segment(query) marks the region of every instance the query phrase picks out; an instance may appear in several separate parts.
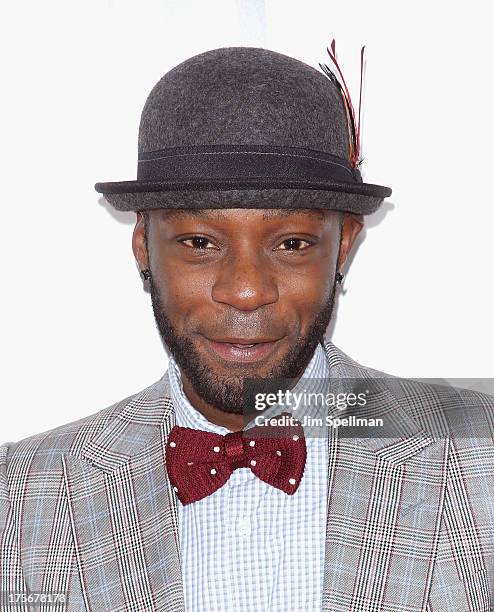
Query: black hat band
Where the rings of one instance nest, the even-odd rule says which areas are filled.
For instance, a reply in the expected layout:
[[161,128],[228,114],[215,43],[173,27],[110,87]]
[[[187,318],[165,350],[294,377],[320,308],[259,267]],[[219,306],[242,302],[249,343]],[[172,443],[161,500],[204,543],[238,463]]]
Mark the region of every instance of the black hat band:
[[206,145],[200,146],[191,145],[163,149],[139,154],[137,180],[142,181],[187,180],[208,178],[213,179],[266,177],[266,178],[295,180],[314,179],[323,179],[339,182],[362,182],[360,171],[351,167],[349,161],[332,154],[300,147],[293,147],[262,145]]

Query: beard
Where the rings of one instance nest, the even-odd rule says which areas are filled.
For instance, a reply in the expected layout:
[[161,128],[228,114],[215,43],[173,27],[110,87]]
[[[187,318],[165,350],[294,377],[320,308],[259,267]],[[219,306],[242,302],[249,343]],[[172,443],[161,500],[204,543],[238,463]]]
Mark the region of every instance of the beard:
[[[302,374],[314,353],[318,343],[323,341],[325,332],[332,315],[336,288],[333,283],[331,293],[323,306],[313,319],[309,328],[305,335],[299,337],[286,355],[282,358],[281,363],[273,367],[260,378],[217,374],[196,349],[193,342],[187,337],[177,333],[163,307],[158,290],[151,275],[150,282],[151,300],[156,324],[161,337],[180,369],[187,377],[198,396],[210,405],[226,413],[250,415],[256,413],[254,398],[256,393],[276,393],[280,389],[289,389]],[[286,379],[295,379],[291,386]]]

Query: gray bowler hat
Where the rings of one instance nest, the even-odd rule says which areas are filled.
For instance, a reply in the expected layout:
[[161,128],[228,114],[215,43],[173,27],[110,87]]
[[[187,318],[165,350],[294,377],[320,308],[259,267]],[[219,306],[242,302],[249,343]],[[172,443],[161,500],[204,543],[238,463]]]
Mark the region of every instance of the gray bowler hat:
[[262,48],[244,47],[230,47],[211,50],[187,59],[164,75],[150,92],[143,109],[139,126],[137,180],[96,183],[95,188],[115,208],[124,212],[160,208],[324,208],[367,214],[374,212],[391,193],[391,188],[363,182],[358,166],[350,162],[348,116],[341,92],[333,80],[309,65],[286,55]]

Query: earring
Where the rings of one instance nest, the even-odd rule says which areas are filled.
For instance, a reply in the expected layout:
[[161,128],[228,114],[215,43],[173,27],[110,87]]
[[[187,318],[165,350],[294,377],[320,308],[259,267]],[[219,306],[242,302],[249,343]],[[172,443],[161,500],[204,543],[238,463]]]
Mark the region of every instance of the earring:
[[336,275],[336,282],[340,284],[342,283],[344,278],[344,274],[337,272]]
[[144,280],[149,280],[151,276],[151,272],[149,269],[145,269],[140,271],[142,275]]

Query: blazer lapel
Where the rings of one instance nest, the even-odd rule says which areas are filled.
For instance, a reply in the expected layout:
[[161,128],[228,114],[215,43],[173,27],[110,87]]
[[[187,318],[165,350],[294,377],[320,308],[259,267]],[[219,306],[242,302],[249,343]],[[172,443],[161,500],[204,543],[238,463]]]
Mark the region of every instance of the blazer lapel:
[[159,381],[133,397],[106,429],[101,432],[76,455],[69,453],[64,454],[64,476],[75,548],[75,555],[85,601],[88,612],[101,612],[113,610],[132,611],[179,612],[184,610],[184,603],[181,572],[176,501],[167,476],[164,458],[165,447],[168,434],[175,421],[173,405],[169,397],[167,373]]
[[384,415],[385,427],[384,434],[347,437],[339,428],[328,428],[328,502],[323,610],[333,612],[353,610],[425,610],[432,576],[431,568],[436,554],[445,487],[446,469],[446,440],[436,440],[429,436],[403,408],[403,399],[394,389],[398,379],[387,378],[375,386],[371,379],[378,373],[360,366],[329,342],[325,347],[330,364],[330,377],[341,387],[345,378],[360,388],[367,383],[378,391],[369,394],[370,401],[362,412],[371,416]]

